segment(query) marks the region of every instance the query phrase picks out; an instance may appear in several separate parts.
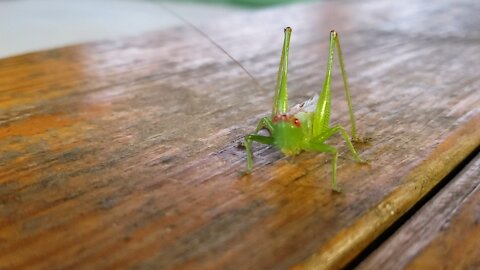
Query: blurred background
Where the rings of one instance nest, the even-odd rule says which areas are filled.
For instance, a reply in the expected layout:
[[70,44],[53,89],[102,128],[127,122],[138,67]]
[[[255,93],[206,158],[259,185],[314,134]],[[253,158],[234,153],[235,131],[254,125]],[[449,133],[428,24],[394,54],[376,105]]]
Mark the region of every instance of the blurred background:
[[197,25],[231,15],[247,12],[251,12],[272,6],[290,4],[296,2],[304,2],[308,0],[201,0],[179,1],[147,0],[86,0],[78,1],[56,0],[0,0],[0,58],[41,50],[81,43],[139,34],[180,25],[184,23],[164,8],[166,6],[192,23]]

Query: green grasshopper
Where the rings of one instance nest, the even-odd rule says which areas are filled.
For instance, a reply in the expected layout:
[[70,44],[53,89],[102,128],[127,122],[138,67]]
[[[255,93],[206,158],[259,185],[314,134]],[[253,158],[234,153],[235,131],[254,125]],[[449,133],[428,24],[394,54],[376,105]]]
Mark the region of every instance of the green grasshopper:
[[[261,119],[254,132],[244,137],[247,155],[247,173],[251,173],[253,164],[251,146],[253,141],[276,146],[286,155],[295,155],[304,150],[329,153],[333,154],[332,167],[332,189],[340,192],[336,182],[336,172],[338,153],[336,148],[324,143],[328,138],[337,133],[341,133],[355,159],[360,162],[364,162],[359,156],[353,146],[344,128],[339,125],[329,127],[331,100],[330,81],[335,46],[337,49],[349,111],[353,139],[357,141],[355,122],[347,80],[338,35],[334,30],[330,31],[330,46],[326,77],[322,91],[314,110],[308,106],[299,106],[295,108],[296,112],[288,114],[287,79],[288,56],[291,28],[287,27],[284,32],[284,42],[279,66],[277,82],[272,113],[270,117],[265,117]],[[247,69],[202,30],[171,9],[164,5],[165,9],[196,31],[216,47],[223,52],[245,72],[260,89],[261,85]],[[270,132],[270,137],[256,134],[264,127]],[[308,103],[314,103],[314,99]]]
[[[357,153],[347,133],[343,127],[339,125],[330,126],[331,94],[331,74],[335,47],[337,49],[349,111],[352,131],[351,132],[353,140],[357,139],[354,114],[352,108],[349,87],[348,89],[347,77],[344,66],[343,61],[338,34],[333,29],[330,33],[330,38],[329,53],[326,76],[322,90],[314,109],[304,105],[295,106],[296,112],[288,112],[287,78],[288,58],[290,38],[292,29],[288,26],[284,31],[284,39],[278,74],[273,107],[271,116],[262,118],[259,122],[254,132],[245,136],[245,142],[247,158],[247,173],[252,172],[252,154],[251,145],[253,141],[265,144],[277,146],[286,156],[296,155],[303,151],[325,152],[333,155],[332,166],[332,189],[336,191],[341,191],[337,185],[337,168],[338,150],[334,147],[325,143],[327,139],[337,133],[341,134],[346,142],[353,157],[359,162],[364,162]],[[269,131],[270,136],[265,136],[257,134],[260,130],[265,128]]]

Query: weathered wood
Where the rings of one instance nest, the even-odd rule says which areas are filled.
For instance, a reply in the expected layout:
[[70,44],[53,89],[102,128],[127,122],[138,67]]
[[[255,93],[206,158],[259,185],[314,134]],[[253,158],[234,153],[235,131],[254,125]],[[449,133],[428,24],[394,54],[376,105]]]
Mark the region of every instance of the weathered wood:
[[[480,144],[480,81],[476,67],[480,65],[480,20],[476,13],[480,4],[474,1],[420,3],[412,2],[331,2],[279,8],[204,27],[205,31],[251,71],[267,90],[257,89],[240,68],[190,28],[178,28],[128,39],[70,47],[0,60],[0,268],[131,268],[262,269],[298,267],[339,268],[349,261],[423,196]],[[282,29],[286,24],[293,27],[289,83],[291,105],[303,101],[320,90],[324,75],[329,29],[334,28],[340,33],[360,132],[371,139],[368,144],[358,146],[362,156],[370,160],[368,165],[355,164],[339,137],[331,141],[342,150],[337,177],[345,193],[332,193],[330,189],[330,156],[305,152],[289,161],[275,149],[255,144],[255,167],[253,175],[242,177],[238,173],[245,168],[245,152],[239,145],[244,134],[253,129],[259,117],[269,113],[282,39]],[[348,124],[348,113],[337,68],[334,89],[332,123]]]
[[438,194],[419,211],[398,231],[387,241],[361,264],[357,269],[480,269],[480,156],[478,156]]

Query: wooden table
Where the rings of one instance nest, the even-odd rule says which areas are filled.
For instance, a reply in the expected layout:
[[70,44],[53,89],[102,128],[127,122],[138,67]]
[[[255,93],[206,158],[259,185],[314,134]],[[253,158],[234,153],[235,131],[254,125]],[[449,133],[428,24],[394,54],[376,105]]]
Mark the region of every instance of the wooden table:
[[[188,26],[117,40],[87,44],[29,54],[0,60],[0,269],[335,269],[339,268],[386,269],[445,266],[449,269],[475,269],[480,267],[480,179],[478,150],[480,143],[480,23],[480,2],[472,0],[421,2],[408,1],[332,1],[280,7],[249,14],[202,27],[204,31],[250,71],[266,90],[259,89],[240,67],[206,39]],[[342,140],[336,137],[329,142],[340,148],[338,179],[344,191],[340,194],[330,191],[331,157],[325,154],[303,153],[294,158],[285,158],[275,148],[254,144],[255,170],[249,177],[239,175],[245,167],[245,149],[240,145],[245,134],[252,131],[259,118],[269,114],[283,36],[282,30],[287,24],[293,27],[289,75],[290,105],[305,101],[320,91],[325,71],[329,31],[334,28],[340,33],[360,135],[370,138],[369,143],[355,144],[362,156],[370,161],[367,165],[353,162]],[[332,122],[348,126],[348,115],[338,68],[335,63]]]

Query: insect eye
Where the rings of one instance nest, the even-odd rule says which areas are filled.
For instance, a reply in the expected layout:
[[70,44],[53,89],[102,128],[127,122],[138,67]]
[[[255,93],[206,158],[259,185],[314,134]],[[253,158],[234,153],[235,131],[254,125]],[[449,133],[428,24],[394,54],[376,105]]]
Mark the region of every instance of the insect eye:
[[282,114],[281,116],[281,120],[287,120],[288,118],[286,114]]
[[296,118],[293,120],[293,124],[298,127],[300,127],[300,123],[301,124],[299,119]]
[[273,122],[277,122],[278,121],[278,117],[276,114],[273,118]]

